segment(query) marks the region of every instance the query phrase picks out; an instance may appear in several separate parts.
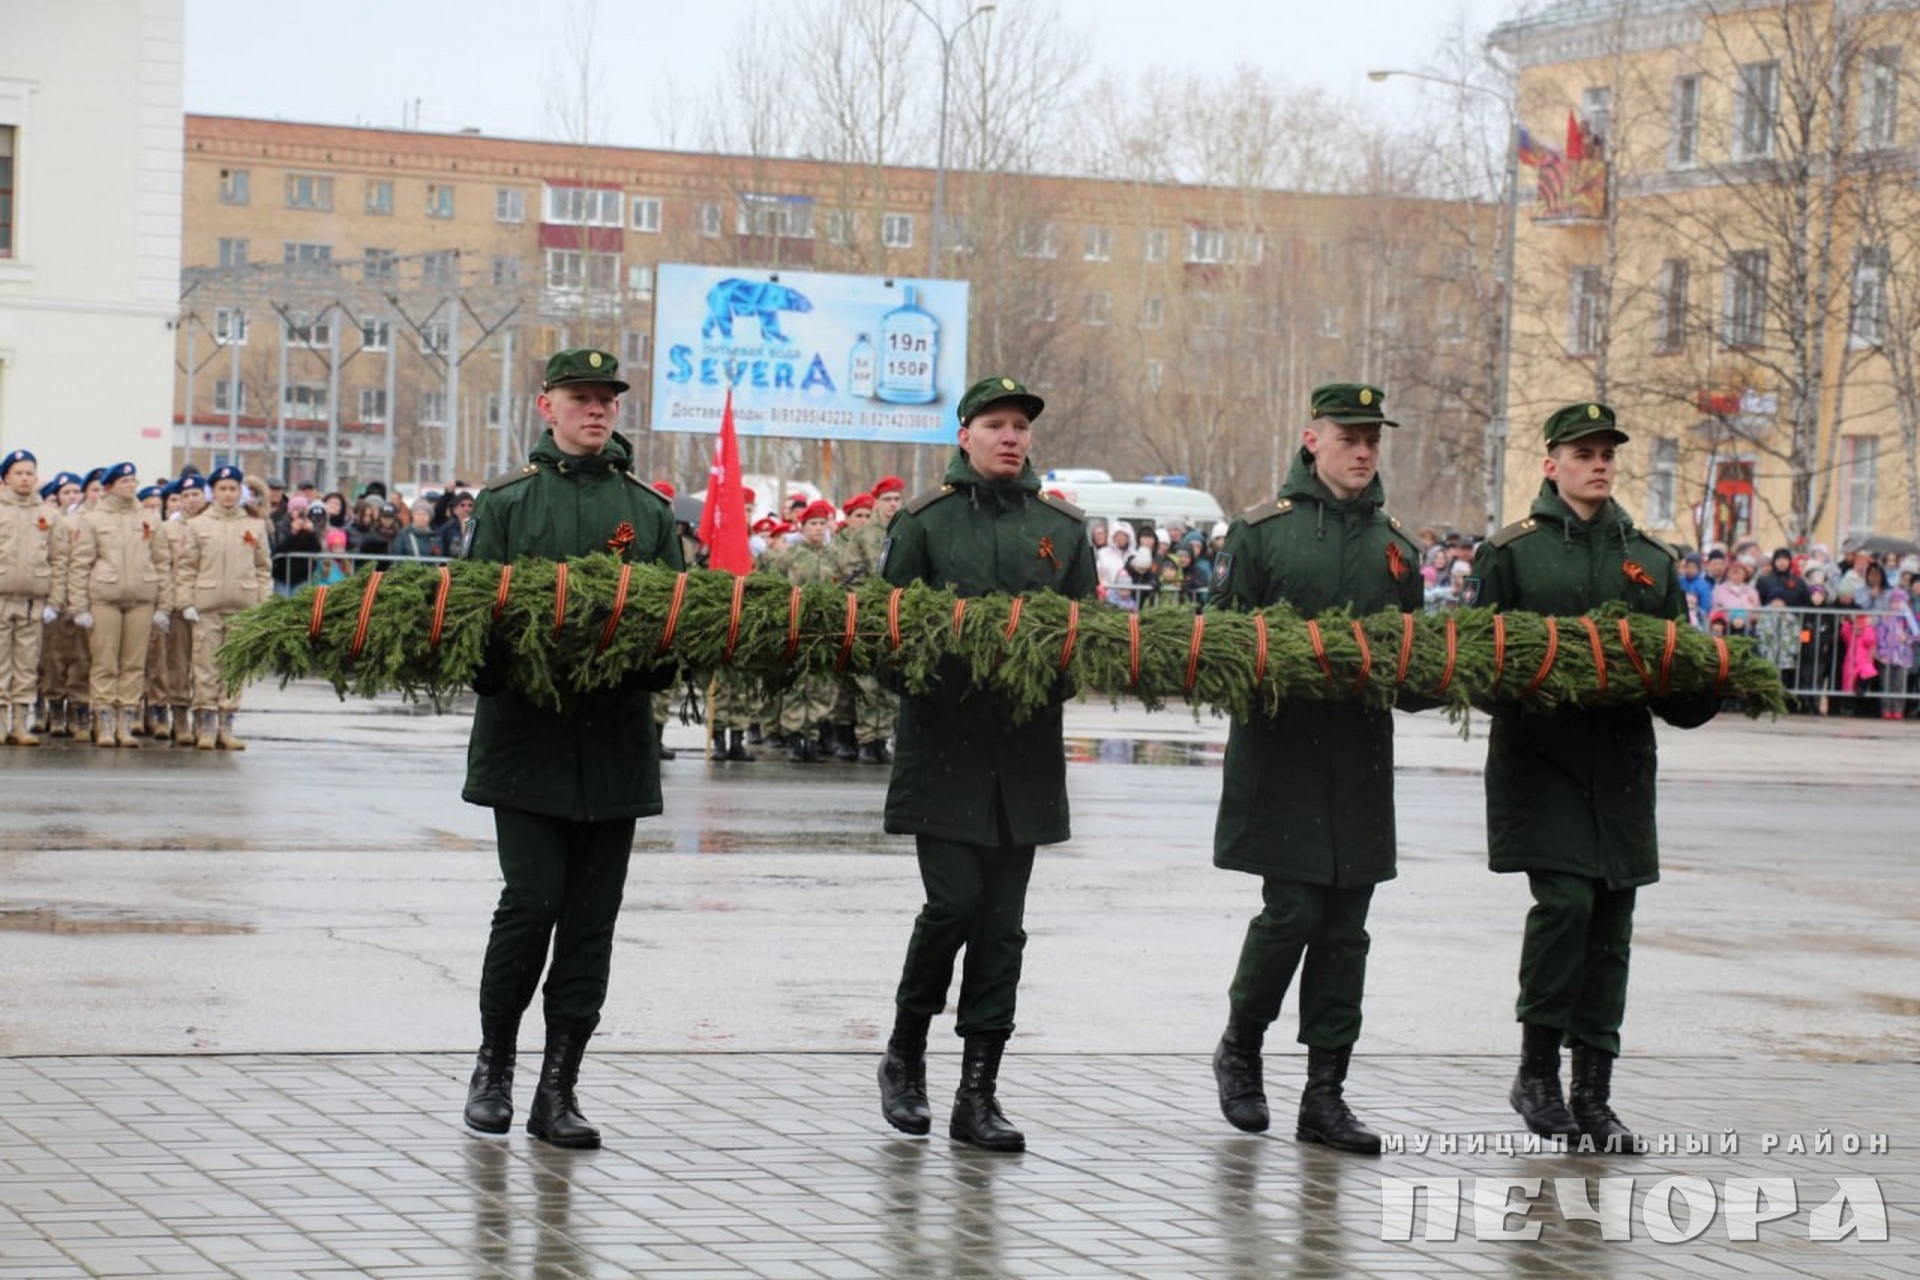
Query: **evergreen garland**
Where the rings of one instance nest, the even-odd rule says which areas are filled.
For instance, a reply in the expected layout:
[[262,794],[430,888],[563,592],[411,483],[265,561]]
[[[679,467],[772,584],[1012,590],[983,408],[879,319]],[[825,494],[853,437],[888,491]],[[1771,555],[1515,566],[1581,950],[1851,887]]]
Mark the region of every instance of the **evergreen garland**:
[[[961,679],[993,693],[1016,723],[1074,686],[1114,697],[1133,696],[1153,710],[1175,701],[1232,714],[1270,713],[1288,700],[1354,700],[1385,708],[1404,696],[1454,709],[1518,701],[1532,708],[1638,704],[1657,694],[1720,694],[1754,716],[1786,710],[1778,671],[1744,640],[1726,641],[1726,674],[1714,639],[1681,623],[1669,634],[1667,621],[1608,606],[1586,620],[1472,609],[1411,615],[1387,612],[1361,618],[1330,612],[1309,623],[1284,605],[1253,614],[1169,605],[1136,612],[1052,595],[957,597],[920,583],[898,591],[876,578],[852,591],[854,631],[848,641],[849,592],[830,584],[797,589],[779,577],[694,570],[683,575],[597,553],[564,564],[528,558],[514,564],[502,599],[499,564],[403,565],[380,573],[374,601],[361,617],[374,572],[271,600],[234,618],[217,660],[229,689],[265,676],[325,678],[340,694],[441,697],[465,689],[491,657],[518,691],[545,707],[563,711],[578,694],[617,686],[634,673],[671,662],[699,682],[728,668],[762,689],[781,689],[800,674],[890,672],[897,686],[919,694],[941,679]],[[446,606],[437,645],[429,642],[444,575]],[[628,593],[616,621],[613,608],[624,569]]]

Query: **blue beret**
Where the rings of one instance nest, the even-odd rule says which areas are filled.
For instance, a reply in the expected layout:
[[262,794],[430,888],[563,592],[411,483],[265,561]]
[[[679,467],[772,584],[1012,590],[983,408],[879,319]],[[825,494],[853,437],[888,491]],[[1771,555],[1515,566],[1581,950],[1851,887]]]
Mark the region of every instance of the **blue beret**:
[[205,490],[206,486],[206,480],[197,473],[184,474],[174,482],[175,492],[182,493]]
[[104,467],[97,467],[87,472],[81,482],[82,489],[98,482],[104,483],[108,468]]
[[84,488],[84,478],[78,474],[70,471],[62,471],[57,473],[43,490],[44,496],[50,496],[60,488],[70,484],[79,488]]
[[4,479],[8,472],[17,464],[23,462],[33,462],[37,467],[37,457],[31,452],[23,448],[12,451],[5,455],[4,459],[0,459],[0,479]]
[[43,500],[51,498],[56,494],[60,486],[60,481],[57,477],[39,486],[38,494]]
[[110,485],[122,478],[129,478],[137,475],[137,470],[133,463],[126,461],[122,461],[104,469],[101,478],[104,483]]
[[165,487],[157,484],[151,484],[137,490],[137,497],[144,502],[147,498],[162,497],[165,492]]
[[216,467],[207,478],[208,485],[215,484],[223,480],[231,480],[244,483],[244,475],[241,469],[236,466],[230,464]]

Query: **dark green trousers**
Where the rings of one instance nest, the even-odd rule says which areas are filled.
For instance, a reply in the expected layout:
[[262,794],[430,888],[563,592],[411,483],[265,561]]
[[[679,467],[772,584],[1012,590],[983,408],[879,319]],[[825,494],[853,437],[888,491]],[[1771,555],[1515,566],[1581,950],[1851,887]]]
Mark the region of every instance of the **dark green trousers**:
[[1297,969],[1302,969],[1299,998],[1299,1043],[1319,1049],[1339,1049],[1356,1043],[1361,1029],[1366,962],[1371,940],[1364,927],[1374,886],[1339,888],[1266,877],[1262,879],[1265,909],[1250,922],[1230,992],[1231,1008],[1238,1019],[1264,1027],[1275,1020]]
[[[483,1017],[518,1017],[528,1008],[545,969],[544,1011],[547,1022],[597,1022],[606,995],[615,925],[622,899],[636,824],[633,819],[582,823],[505,809],[495,809],[499,861],[505,882],[492,921],[481,981],[480,1010]],[[553,964],[546,968],[550,940]]]
[[930,1018],[944,1010],[955,960],[962,948],[966,951],[957,1006],[957,1035],[1011,1034],[1026,935],[1023,928],[1024,903],[1035,856],[1035,846],[984,847],[921,836],[916,837],[916,851],[927,898],[913,928],[895,1001],[901,1010]]
[[1620,1051],[1619,1028],[1624,1021],[1635,889],[1609,890],[1603,880],[1557,872],[1528,872],[1534,903],[1528,914],[1519,973],[1520,990],[1516,1012],[1518,1021],[1560,1029],[1565,1043],[1584,1045],[1616,1056]]

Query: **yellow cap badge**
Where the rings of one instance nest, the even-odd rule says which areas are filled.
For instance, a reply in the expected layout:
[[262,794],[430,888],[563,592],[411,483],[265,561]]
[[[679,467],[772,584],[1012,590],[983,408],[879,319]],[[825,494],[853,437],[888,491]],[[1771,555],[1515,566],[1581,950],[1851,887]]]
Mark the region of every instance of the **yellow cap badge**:
[[1003,389],[1011,391],[1015,389],[1017,384],[1011,378],[1002,378],[1001,383]]
[[591,367],[598,368],[602,365],[602,358],[599,352],[595,351],[588,354],[588,361]]
[[1602,415],[1602,411],[1599,405],[1595,404],[1589,404],[1587,408],[1587,414],[1589,419],[1598,420]]
[[1364,406],[1371,405],[1373,397],[1372,392],[1370,388],[1363,387],[1359,390],[1358,397],[1360,404]]

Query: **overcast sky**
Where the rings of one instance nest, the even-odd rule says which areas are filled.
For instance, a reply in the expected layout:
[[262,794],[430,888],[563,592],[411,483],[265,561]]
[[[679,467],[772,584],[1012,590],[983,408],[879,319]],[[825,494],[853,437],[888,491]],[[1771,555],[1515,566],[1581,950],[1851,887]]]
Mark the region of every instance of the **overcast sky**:
[[[338,0],[317,6],[281,0],[186,0],[185,102],[191,112],[397,128],[417,98],[420,127],[440,132],[472,127],[494,134],[545,139],[560,132],[547,105],[564,49],[563,20],[574,0]],[[1099,74],[1139,75],[1157,67],[1223,74],[1245,62],[1294,84],[1318,86],[1363,104],[1417,110],[1412,90],[1367,82],[1369,68],[1429,66],[1432,50],[1462,18],[1482,32],[1517,8],[1516,0],[1058,0],[1064,19],[1089,31],[1094,49],[1088,80]],[[771,0],[599,0],[596,44],[607,107],[604,140],[621,145],[667,145],[662,97],[677,93],[683,136],[693,114],[684,98],[711,91],[742,23],[772,11]],[[952,13],[963,13],[962,0],[945,0]],[[1002,12],[1026,0],[999,0]]]

